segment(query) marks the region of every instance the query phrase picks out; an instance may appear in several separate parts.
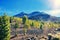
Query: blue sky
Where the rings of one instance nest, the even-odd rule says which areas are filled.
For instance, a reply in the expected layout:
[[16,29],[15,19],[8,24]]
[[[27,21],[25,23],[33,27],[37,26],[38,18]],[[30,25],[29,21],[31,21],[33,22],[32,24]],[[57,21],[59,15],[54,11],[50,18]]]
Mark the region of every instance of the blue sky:
[[[0,0],[0,15],[3,15],[4,12],[8,14],[6,15],[12,16],[21,12],[25,12],[28,13],[35,11],[42,11],[47,13],[53,16],[60,16],[60,11],[59,7],[58,7],[60,3],[57,4],[57,3],[59,0],[56,2],[56,0],[54,1],[50,0],[52,1],[48,0]],[[55,2],[55,3],[54,4],[54,2]],[[53,5],[52,6],[52,4],[53,4]],[[54,5],[55,4],[57,5]],[[55,6],[57,7],[54,7]]]

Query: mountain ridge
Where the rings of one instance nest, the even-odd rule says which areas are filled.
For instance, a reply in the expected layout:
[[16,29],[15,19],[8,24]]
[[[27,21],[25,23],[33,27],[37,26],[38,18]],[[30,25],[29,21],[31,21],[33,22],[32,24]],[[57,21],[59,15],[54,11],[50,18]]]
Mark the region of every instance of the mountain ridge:
[[38,20],[49,21],[49,20],[52,21],[60,21],[60,17],[58,17],[52,16],[46,13],[37,11],[33,11],[35,12],[30,12],[32,13],[28,14],[24,12],[22,12],[18,14],[14,15],[14,17],[19,17],[22,18],[25,14],[29,19],[34,20]]

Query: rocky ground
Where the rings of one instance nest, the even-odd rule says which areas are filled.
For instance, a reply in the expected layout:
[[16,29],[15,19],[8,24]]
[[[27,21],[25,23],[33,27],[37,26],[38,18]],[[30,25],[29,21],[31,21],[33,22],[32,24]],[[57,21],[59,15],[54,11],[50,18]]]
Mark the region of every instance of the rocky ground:
[[43,35],[43,30],[37,29],[33,29],[27,30],[26,35],[24,35],[24,33],[23,29],[17,29],[18,36],[16,37],[14,37],[15,33],[14,31],[16,30],[12,29],[11,36],[12,37],[11,40],[30,40],[28,39],[36,40],[40,40],[41,38],[46,39],[47,39],[47,36],[45,35]]

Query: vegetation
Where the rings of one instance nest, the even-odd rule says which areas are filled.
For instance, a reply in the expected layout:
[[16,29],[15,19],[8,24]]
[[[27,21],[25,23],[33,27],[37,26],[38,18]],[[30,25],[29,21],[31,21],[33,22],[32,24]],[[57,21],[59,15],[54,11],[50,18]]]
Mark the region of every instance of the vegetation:
[[10,22],[9,17],[5,14],[1,17],[0,18],[0,40],[10,40]]
[[28,20],[27,16],[24,16],[22,19],[22,23],[24,24],[28,22]]
[[15,17],[10,17],[10,23],[12,23],[12,22],[14,18]]
[[[31,20],[29,20],[27,16],[22,17],[24,18],[12,17],[8,17],[8,16],[4,14],[3,16],[0,16],[0,40],[10,40],[10,28],[10,24],[14,25],[12,26],[11,27],[13,27],[15,30],[15,36],[17,36],[17,30],[20,26],[21,28],[21,25],[23,25],[23,29],[25,33],[23,34],[26,35],[27,31],[27,30],[34,29],[35,30],[36,29],[40,29],[44,31],[46,33],[47,33],[49,29],[50,32],[50,30],[54,30],[52,32],[55,30],[52,29],[56,29],[60,27],[60,23],[56,22],[53,22],[49,21],[51,22],[47,21],[48,22],[43,21]],[[54,39],[52,40],[56,40],[55,39],[58,40],[60,40],[56,38]],[[46,32],[46,31],[47,31],[47,32]]]
[[59,38],[53,38],[53,40],[59,40]]
[[17,28],[19,28],[19,25],[17,21],[14,26],[15,30],[15,36],[17,36]]
[[28,16],[24,16],[22,19],[22,21],[24,25],[24,33],[25,31],[24,35],[26,35],[27,29],[30,29],[30,26],[29,21],[27,17]]
[[25,24],[24,27],[24,33],[25,31],[24,35],[26,35],[27,31],[30,27],[30,25],[29,24]]
[[34,22],[33,23],[32,21],[31,26],[34,26]]

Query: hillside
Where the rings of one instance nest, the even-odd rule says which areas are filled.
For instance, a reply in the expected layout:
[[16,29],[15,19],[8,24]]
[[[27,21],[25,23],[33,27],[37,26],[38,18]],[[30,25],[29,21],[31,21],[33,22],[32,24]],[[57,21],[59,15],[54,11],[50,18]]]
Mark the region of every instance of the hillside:
[[21,17],[22,18],[25,14],[29,19],[33,20],[37,20],[48,21],[60,21],[60,17],[58,17],[52,16],[46,13],[42,12],[34,11],[36,12],[29,13],[29,14],[22,12],[13,16],[17,17]]

